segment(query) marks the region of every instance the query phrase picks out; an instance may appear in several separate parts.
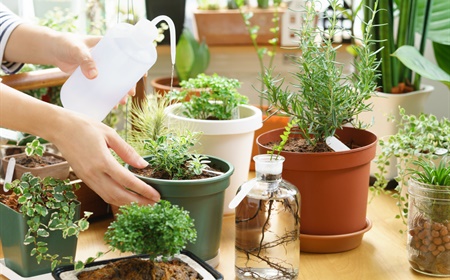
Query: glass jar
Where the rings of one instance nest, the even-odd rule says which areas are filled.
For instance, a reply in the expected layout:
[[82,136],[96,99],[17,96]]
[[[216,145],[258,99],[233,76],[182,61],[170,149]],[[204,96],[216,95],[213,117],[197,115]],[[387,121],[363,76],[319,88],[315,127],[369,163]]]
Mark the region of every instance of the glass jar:
[[450,186],[438,186],[421,183],[411,178],[409,182],[408,190],[409,196],[408,229],[407,246],[409,261],[412,268],[418,272],[429,275],[446,277],[450,276]]
[[264,155],[258,155],[253,158],[255,162],[256,178],[244,183],[237,191],[251,187],[248,193],[236,208],[235,224],[236,228],[235,253],[235,270],[237,279],[297,279],[299,273],[300,251],[300,195],[296,187],[290,183],[282,179],[282,168],[285,157],[268,154]]

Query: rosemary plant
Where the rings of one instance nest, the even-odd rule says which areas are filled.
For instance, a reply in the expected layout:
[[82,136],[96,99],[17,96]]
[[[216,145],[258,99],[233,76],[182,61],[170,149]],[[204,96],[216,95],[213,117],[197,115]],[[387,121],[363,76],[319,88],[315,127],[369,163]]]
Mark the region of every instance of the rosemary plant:
[[358,45],[354,47],[358,57],[353,63],[355,71],[349,75],[343,75],[344,65],[336,61],[337,54],[339,46],[335,46],[332,41],[333,35],[342,28],[338,26],[339,0],[330,0],[330,4],[334,12],[329,19],[330,26],[327,31],[319,30],[315,24],[318,13],[314,1],[307,1],[305,16],[302,28],[296,31],[298,38],[300,55],[293,58],[293,62],[297,69],[293,76],[295,80],[290,88],[282,89],[284,79],[272,76],[272,68],[266,72],[263,78],[264,83],[267,89],[261,93],[275,112],[281,112],[290,116],[296,121],[300,135],[313,147],[324,145],[327,137],[334,135],[336,130],[340,128],[345,124],[352,124],[358,127],[363,125],[357,121],[357,115],[372,108],[368,101],[377,88],[375,81],[378,75],[377,68],[379,63],[376,58],[376,52],[372,51],[373,41],[369,31],[373,26],[373,18],[365,23],[366,32]]

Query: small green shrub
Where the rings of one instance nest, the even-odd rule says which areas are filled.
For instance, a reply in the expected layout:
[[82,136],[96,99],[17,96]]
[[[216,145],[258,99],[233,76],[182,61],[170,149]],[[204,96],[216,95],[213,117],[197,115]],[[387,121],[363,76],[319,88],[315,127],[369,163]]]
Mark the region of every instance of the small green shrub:
[[[197,119],[229,120],[236,117],[238,105],[248,103],[248,98],[237,91],[241,84],[238,80],[224,77],[216,74],[208,75],[202,73],[196,77],[180,83],[182,91],[172,91],[168,93],[168,98],[172,101],[182,102],[184,110],[183,113],[186,117]],[[200,90],[198,95],[192,94],[193,90]]]

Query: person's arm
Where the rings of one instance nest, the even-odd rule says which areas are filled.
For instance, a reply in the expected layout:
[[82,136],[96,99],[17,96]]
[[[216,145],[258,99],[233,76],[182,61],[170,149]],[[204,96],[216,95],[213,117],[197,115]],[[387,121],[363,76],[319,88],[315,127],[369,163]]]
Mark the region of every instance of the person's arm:
[[154,203],[160,199],[159,193],[150,186],[134,176],[131,172],[117,162],[112,155],[109,148],[113,150],[126,162],[133,166],[140,168],[144,167],[148,164],[111,128],[99,122],[92,121],[81,115],[51,104],[43,102],[13,89],[0,83],[0,126],[28,133],[39,136],[55,144],[79,177],[108,203],[115,205],[122,205],[135,201],[141,204]]

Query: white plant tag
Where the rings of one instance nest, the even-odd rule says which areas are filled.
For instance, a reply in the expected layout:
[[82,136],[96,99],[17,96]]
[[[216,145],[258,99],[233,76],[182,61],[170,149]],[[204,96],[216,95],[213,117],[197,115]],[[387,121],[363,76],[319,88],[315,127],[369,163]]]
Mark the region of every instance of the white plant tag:
[[16,161],[14,157],[11,157],[8,162],[7,168],[5,176],[4,185],[4,192],[8,192],[7,191],[5,187],[7,183],[11,183],[13,177],[15,165]]
[[232,209],[236,208],[245,197],[248,194],[255,184],[251,184],[249,183],[242,187],[238,194],[233,198],[229,204],[228,208]]
[[444,148],[438,148],[435,150],[435,154],[440,156],[443,155],[447,154],[448,152],[448,150]]
[[349,148],[338,139],[336,137],[332,136],[326,138],[326,144],[332,149],[337,152],[342,151],[346,151],[351,149]]

